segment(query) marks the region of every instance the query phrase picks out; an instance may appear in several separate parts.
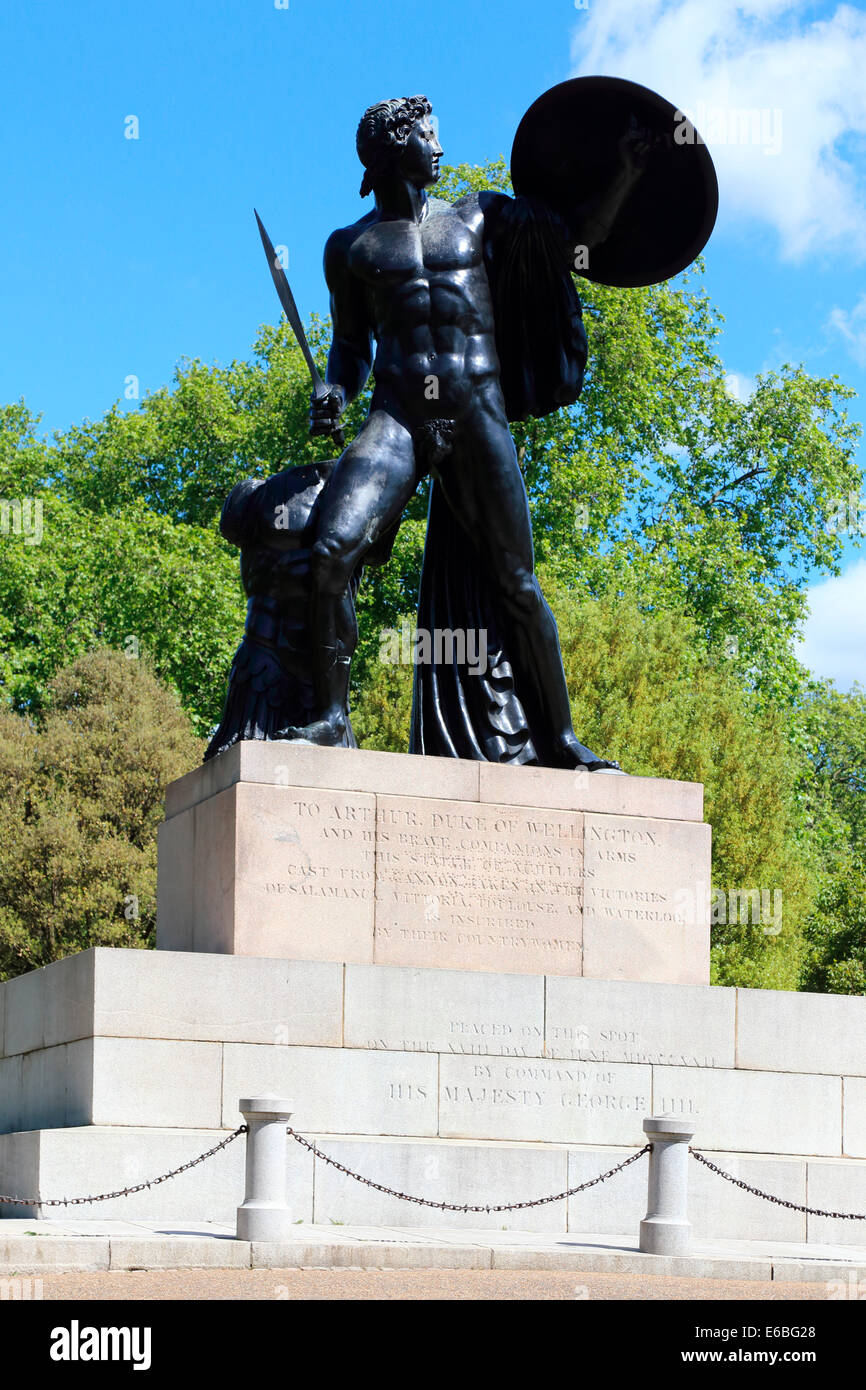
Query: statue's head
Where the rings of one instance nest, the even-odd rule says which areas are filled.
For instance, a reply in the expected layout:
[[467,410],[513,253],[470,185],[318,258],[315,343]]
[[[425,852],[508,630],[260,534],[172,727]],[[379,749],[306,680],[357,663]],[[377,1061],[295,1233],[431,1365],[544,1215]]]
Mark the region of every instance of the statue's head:
[[424,95],[378,102],[365,112],[359,124],[356,141],[357,152],[366,172],[361,187],[361,197],[367,196],[382,177],[397,173],[422,189],[439,180],[439,160],[443,153],[432,118],[432,106]]

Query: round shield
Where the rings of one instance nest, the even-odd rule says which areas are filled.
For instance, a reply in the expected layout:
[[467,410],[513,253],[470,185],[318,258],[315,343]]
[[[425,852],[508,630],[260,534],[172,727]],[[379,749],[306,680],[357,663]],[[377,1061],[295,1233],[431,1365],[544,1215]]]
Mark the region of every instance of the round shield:
[[511,155],[512,184],[516,193],[538,197],[554,208],[579,233],[579,210],[609,189],[624,165],[620,142],[629,134],[649,147],[642,173],[624,201],[605,240],[590,249],[582,276],[602,284],[626,287],[650,285],[668,279],[687,267],[702,250],[712,231],[718,207],[718,186],[712,160],[704,142],[684,113],[646,87],[618,78],[596,76],[571,79],[548,90],[527,110],[516,132]]

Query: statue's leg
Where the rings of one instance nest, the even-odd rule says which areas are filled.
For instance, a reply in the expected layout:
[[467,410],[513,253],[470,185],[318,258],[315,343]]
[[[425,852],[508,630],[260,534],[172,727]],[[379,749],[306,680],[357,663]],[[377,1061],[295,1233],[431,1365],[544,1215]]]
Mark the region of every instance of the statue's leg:
[[494,584],[507,626],[504,636],[518,681],[518,693],[531,719],[541,719],[553,748],[553,759],[558,766],[617,771],[618,765],[600,758],[579,742],[572,728],[569,700],[555,619],[543,596],[534,569],[533,543],[528,502],[513,442],[497,388],[481,390],[475,409],[461,421],[460,441],[454,456],[439,472],[447,502],[483,556],[485,573]]
[[355,746],[347,713],[351,661],[357,642],[357,627],[350,580],[363,556],[398,519],[417,486],[415,453],[410,433],[385,411],[376,410],[339,460],[320,499],[311,558],[311,640],[314,684],[320,715],[316,723],[303,731],[303,736],[315,742],[341,746]]

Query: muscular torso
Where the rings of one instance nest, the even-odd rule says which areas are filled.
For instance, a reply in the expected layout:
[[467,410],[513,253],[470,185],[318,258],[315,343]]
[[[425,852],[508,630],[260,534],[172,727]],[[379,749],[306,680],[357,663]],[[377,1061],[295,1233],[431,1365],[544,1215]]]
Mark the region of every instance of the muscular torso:
[[366,220],[346,235],[340,272],[351,284],[346,286],[356,305],[363,303],[368,327],[377,343],[375,359],[376,404],[400,414],[409,424],[432,417],[459,418],[472,404],[483,384],[497,378],[499,366],[495,345],[493,313],[483,254],[484,216],[476,197],[452,206],[431,198],[425,218],[418,224],[403,220]]

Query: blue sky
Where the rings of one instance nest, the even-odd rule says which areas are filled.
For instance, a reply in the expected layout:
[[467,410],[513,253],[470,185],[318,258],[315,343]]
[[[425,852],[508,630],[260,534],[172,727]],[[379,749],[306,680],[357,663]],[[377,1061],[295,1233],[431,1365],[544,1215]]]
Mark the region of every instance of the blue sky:
[[[4,11],[0,32],[3,78],[0,136],[6,187],[0,247],[0,400],[25,399],[51,429],[101,415],[135,374],[143,393],[168,381],[180,356],[226,361],[247,355],[258,324],[277,315],[251,212],[257,205],[275,242],[289,245],[290,277],[303,315],[327,308],[320,253],[327,234],[362,211],[353,131],[365,106],[386,96],[425,92],[435,104],[447,160],[478,162],[509,151],[517,122],[537,94],[574,73],[605,72],[641,80],[693,114],[700,127],[733,107],[763,110],[766,135],[757,143],[708,140],[720,175],[722,211],[707,253],[707,287],[727,319],[722,349],[734,391],[747,392],[755,373],[791,360],[866,390],[866,11],[863,6],[791,4],[783,0],[586,0],[445,0],[423,7],[392,0],[223,0],[149,0],[144,7],[113,0],[33,0]],[[842,580],[816,586],[805,651],[811,665],[845,685],[866,678],[866,563],[851,544]],[[139,122],[139,139],[124,138],[129,115]],[[852,412],[866,422],[864,397]]]

